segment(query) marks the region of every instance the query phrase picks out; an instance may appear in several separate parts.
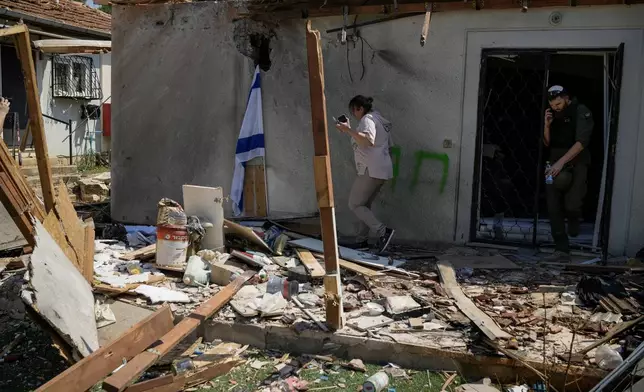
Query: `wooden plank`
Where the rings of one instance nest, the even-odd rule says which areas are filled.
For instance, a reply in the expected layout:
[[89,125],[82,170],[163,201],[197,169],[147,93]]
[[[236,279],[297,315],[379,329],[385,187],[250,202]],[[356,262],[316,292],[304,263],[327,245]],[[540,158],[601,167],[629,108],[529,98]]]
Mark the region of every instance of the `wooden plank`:
[[[429,29],[431,17],[431,11],[427,10],[425,14],[425,16],[423,26],[421,31],[421,35],[420,42],[422,48],[425,45]],[[430,4],[430,8],[431,10],[431,6]]]
[[24,33],[26,30],[26,26],[23,24],[20,24],[1,29],[0,30],[0,37],[10,36],[13,35]]
[[227,373],[237,366],[244,363],[245,360],[238,358],[230,358],[214,363],[196,371],[197,372],[171,377],[160,377],[156,379],[140,383],[133,385],[125,390],[127,392],[177,392],[195,386],[202,384],[212,379]]
[[129,360],[151,345],[160,337],[172,329],[173,325],[173,317],[169,306],[164,306],[143,320],[134,325],[114,341],[96,351],[37,389],[37,392],[63,392],[86,391],[108,374],[121,365],[123,360]]
[[314,156],[314,172],[316,195],[319,207],[333,207],[334,203],[333,188],[330,176],[331,172],[330,159],[328,155],[323,156]]
[[82,273],[76,257],[76,254],[69,244],[63,229],[59,220],[54,211],[50,211],[43,223],[43,226],[59,246],[63,252],[67,257],[76,267]]
[[61,224],[70,247],[74,251],[75,257],[71,260],[75,262],[82,274],[83,272],[82,267],[84,263],[85,234],[85,230],[77,214],[69,197],[66,185],[61,180],[56,187],[55,207],[55,211]]
[[333,196],[332,174],[329,162],[329,149],[326,106],[322,49],[320,45],[320,32],[312,29],[310,19],[306,25],[307,58],[308,66],[313,138],[314,146],[314,171],[321,225],[326,276],[324,278],[326,315],[327,323],[332,329],[341,329],[344,323],[342,299],[342,293],[340,287],[340,270]]
[[361,274],[367,277],[373,278],[374,277],[383,276],[384,274],[380,272],[362,266],[342,259],[339,260],[340,267],[353,272]]
[[481,310],[464,294],[456,280],[456,276],[454,270],[449,262],[445,261],[438,261],[437,266],[441,279],[442,285],[450,296],[456,301],[456,305],[487,337],[493,341],[500,339],[510,339],[511,335],[504,331],[496,324],[494,320]]
[[584,355],[593,349],[598,347],[608,342],[617,336],[626,331],[643,322],[644,320],[644,314],[636,319],[620,324],[620,325],[601,339],[577,352],[577,354],[582,354]]
[[644,273],[644,267],[633,267],[625,265],[589,265],[581,264],[559,263],[553,263],[545,262],[547,263],[542,263],[542,265],[554,267],[563,268],[567,270],[601,274],[608,273]]
[[265,169],[264,164],[258,165],[252,165],[248,164],[245,169],[244,184],[243,196],[244,198],[244,215],[250,217],[267,217],[266,194]]
[[121,260],[130,261],[137,259],[138,260],[144,260],[152,258],[156,255],[156,243],[151,245],[147,246],[131,252],[125,254],[119,257]]
[[20,61],[24,77],[24,83],[26,90],[28,109],[34,148],[36,153],[37,163],[46,213],[53,209],[55,204],[54,195],[54,186],[52,180],[52,175],[48,152],[44,123],[40,103],[40,98],[31,47],[30,39],[28,30],[25,26],[24,32],[15,35],[16,41],[16,47]]
[[85,242],[83,264],[82,272],[84,277],[87,279],[90,284],[93,282],[94,272],[94,265],[95,243],[95,227],[93,219],[91,218],[84,221],[85,238]]
[[30,212],[34,217],[42,222],[45,218],[45,214],[43,206],[36,196],[34,191],[27,183],[25,177],[12,157],[11,153],[5,143],[0,139],[0,170],[6,173],[11,180],[13,185],[18,191],[22,199],[24,199],[30,207]]
[[109,392],[122,391],[128,386],[132,384],[136,379],[159,359],[169,352],[203,322],[209,318],[223,307],[243,286],[248,280],[254,276],[255,271],[247,271],[232,282],[200,306],[192,313],[184,319],[160,339],[159,344],[155,345],[153,349],[141,353],[136,356],[117,372],[106,379],[103,384],[103,389]]
[[305,267],[309,272],[311,276],[315,278],[325,276],[325,271],[311,252],[305,249],[297,248],[295,250],[300,260]]

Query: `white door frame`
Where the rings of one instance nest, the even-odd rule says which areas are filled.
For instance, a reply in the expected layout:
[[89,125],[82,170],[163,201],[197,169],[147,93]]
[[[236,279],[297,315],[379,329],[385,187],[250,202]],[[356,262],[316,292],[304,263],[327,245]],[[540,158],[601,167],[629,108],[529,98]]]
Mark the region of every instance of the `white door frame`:
[[455,241],[461,243],[470,241],[473,182],[475,164],[481,51],[488,48],[527,49],[531,48],[574,49],[601,49],[617,48],[622,42],[625,46],[619,120],[618,137],[610,229],[609,252],[618,256],[625,252],[628,236],[633,187],[636,165],[638,134],[644,130],[640,123],[642,108],[643,78],[641,74],[643,36],[641,29],[571,29],[569,30],[540,30],[482,31],[472,30],[467,32],[464,90],[458,196]]

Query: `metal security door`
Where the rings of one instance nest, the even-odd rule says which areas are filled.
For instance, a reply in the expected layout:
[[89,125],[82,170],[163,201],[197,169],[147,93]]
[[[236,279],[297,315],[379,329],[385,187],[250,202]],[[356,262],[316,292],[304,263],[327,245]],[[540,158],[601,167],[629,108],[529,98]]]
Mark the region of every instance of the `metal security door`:
[[543,51],[487,50],[482,52],[478,115],[477,152],[474,182],[471,239],[482,242],[526,244],[536,245],[542,177],[542,151],[543,115],[545,108],[544,98],[547,86],[549,53]]

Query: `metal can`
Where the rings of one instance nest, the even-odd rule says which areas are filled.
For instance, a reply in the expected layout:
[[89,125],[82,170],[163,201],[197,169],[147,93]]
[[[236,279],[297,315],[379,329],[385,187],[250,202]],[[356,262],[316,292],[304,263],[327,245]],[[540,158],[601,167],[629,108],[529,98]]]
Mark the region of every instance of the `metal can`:
[[378,372],[367,379],[363,385],[363,392],[380,392],[384,390],[388,386],[389,382],[389,376],[384,372]]

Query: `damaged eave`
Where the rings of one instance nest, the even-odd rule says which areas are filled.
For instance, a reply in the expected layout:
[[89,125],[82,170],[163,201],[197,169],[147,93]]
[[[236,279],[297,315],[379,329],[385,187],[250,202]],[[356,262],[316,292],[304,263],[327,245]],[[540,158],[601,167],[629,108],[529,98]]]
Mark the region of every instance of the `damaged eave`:
[[[329,17],[347,15],[371,15],[384,14],[388,15],[419,14],[429,11],[434,12],[490,10],[511,9],[524,12],[532,8],[563,7],[572,7],[569,0],[532,0],[519,2],[512,0],[463,1],[457,0],[446,0],[435,2],[414,2],[402,4],[368,5],[336,5],[328,6],[310,2],[306,4],[284,4],[277,7],[264,5],[260,3],[247,5],[245,10],[238,13],[239,18],[249,18],[261,20],[271,19],[270,20]],[[628,4],[621,0],[578,0],[574,6],[626,5],[644,3],[644,0],[632,0]]]
[[95,54],[99,54],[111,52],[111,41],[87,40],[83,40],[75,39],[71,40],[61,39],[47,39],[45,40],[38,40],[33,42],[34,47],[44,53],[52,53],[69,54],[74,53]]

